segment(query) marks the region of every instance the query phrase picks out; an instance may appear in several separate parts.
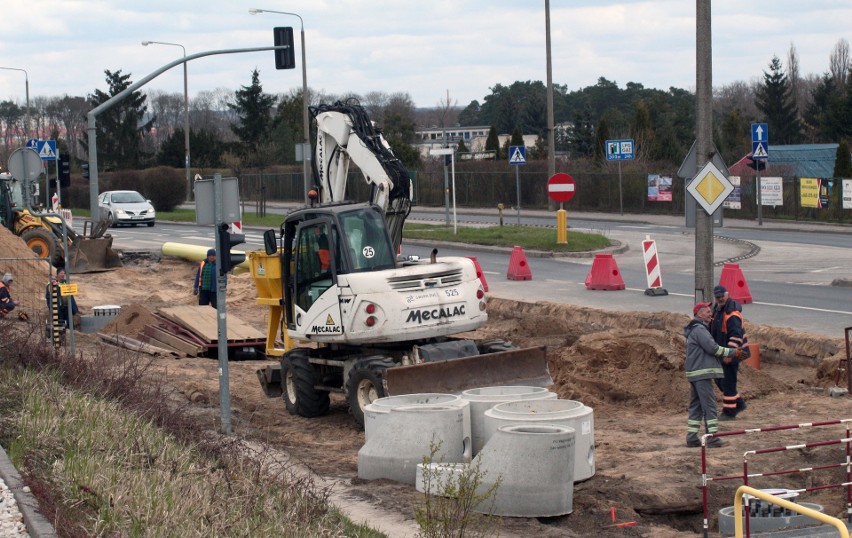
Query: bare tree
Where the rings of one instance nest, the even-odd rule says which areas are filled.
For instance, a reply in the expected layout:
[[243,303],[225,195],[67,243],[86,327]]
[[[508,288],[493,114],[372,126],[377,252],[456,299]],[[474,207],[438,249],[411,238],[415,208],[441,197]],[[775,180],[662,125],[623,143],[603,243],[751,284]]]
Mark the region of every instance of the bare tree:
[[794,101],[799,112],[800,119],[805,106],[805,95],[803,94],[801,80],[799,65],[799,58],[794,44],[791,42],[790,48],[788,52],[787,61],[787,76],[790,83],[791,91]]
[[845,85],[850,67],[850,56],[849,43],[844,39],[840,39],[835,46],[830,56],[830,65],[829,67],[831,75],[835,82],[837,88],[841,88]]
[[448,89],[446,93],[446,98],[439,101],[437,109],[438,117],[438,126],[443,127],[448,127],[456,124],[458,117],[458,100],[451,100]]
[[84,97],[66,95],[60,98],[51,99],[48,105],[48,112],[58,125],[60,133],[64,138],[71,157],[81,158],[83,153],[80,141],[87,133],[87,122],[86,115],[91,107]]

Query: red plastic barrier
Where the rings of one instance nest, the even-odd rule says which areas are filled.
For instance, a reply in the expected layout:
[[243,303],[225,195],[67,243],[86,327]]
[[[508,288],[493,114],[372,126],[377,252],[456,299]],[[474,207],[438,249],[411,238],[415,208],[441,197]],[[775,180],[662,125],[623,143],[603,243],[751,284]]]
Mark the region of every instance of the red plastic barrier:
[[743,304],[752,303],[753,299],[742,271],[738,264],[730,263],[725,263],[722,270],[719,284],[726,288],[731,298]]
[[532,274],[522,247],[518,246],[514,246],[510,259],[507,275],[507,279],[512,280],[532,280]]
[[622,290],[626,288],[615,260],[611,254],[596,254],[590,271],[586,278],[585,285],[587,289],[594,290]]
[[472,260],[475,266],[476,274],[480,280],[483,286],[484,291],[488,293],[489,289],[486,279],[479,263],[476,257],[472,256],[467,257]]

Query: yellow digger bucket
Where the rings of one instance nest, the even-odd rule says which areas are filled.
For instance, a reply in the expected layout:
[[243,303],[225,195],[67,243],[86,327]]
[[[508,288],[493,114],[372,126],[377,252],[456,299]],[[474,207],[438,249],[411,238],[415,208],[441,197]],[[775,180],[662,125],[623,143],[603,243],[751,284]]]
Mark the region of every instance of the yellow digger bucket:
[[384,372],[384,382],[387,395],[417,394],[426,392],[457,393],[474,388],[509,385],[548,387],[554,383],[548,369],[545,346],[483,354],[461,358],[426,362],[414,365],[389,368]]

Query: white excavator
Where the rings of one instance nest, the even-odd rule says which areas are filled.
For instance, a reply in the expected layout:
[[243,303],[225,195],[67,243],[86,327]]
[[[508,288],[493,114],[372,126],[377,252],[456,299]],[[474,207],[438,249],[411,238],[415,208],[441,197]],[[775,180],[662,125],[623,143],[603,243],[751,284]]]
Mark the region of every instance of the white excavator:
[[[356,422],[363,426],[365,405],[385,395],[431,392],[460,392],[468,388],[517,384],[541,386],[551,385],[544,348],[515,349],[503,340],[473,340],[458,335],[481,327],[487,322],[487,300],[473,260],[465,257],[438,257],[436,248],[429,260],[398,256],[404,222],[411,209],[410,182],[407,171],[359,104],[349,101],[310,108],[318,130],[313,164],[315,185],[310,206],[288,213],[278,233],[269,229],[264,235],[265,251],[249,253],[260,304],[270,305],[266,356],[280,358],[280,363],[256,371],[267,397],[282,396],[288,412],[306,417],[323,416],[329,409],[331,391],[344,393]],[[346,185],[350,162],[358,166],[371,191],[369,203],[346,201]]]

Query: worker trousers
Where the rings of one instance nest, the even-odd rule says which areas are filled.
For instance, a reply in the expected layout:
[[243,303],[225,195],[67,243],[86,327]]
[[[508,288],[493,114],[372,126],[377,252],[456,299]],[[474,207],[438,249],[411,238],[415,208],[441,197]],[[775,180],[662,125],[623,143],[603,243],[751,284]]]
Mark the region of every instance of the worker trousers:
[[690,400],[688,410],[687,443],[698,441],[702,422],[705,424],[706,433],[710,434],[718,432],[718,417],[716,404],[714,384],[712,379],[707,379],[690,382],[691,390]]
[[209,305],[215,309],[217,308],[217,292],[215,291],[199,290],[198,297],[199,305]]
[[745,400],[739,395],[737,387],[737,380],[739,367],[738,363],[722,364],[724,378],[716,380],[716,384],[722,392],[723,396],[723,404],[722,413],[731,417],[734,417],[746,407]]

